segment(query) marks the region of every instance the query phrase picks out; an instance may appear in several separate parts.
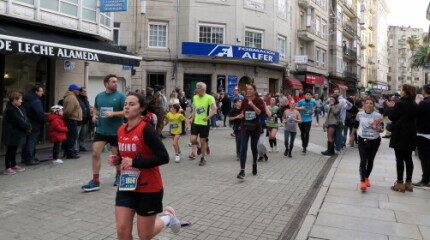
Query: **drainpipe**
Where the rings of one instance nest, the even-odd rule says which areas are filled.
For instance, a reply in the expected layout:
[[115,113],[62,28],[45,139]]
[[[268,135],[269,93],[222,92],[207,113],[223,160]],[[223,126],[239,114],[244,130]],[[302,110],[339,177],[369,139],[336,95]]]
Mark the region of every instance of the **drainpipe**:
[[179,87],[178,86],[178,66],[179,50],[180,46],[179,35],[179,18],[180,10],[179,3],[180,5],[180,0],[177,0],[176,17],[176,54],[174,66],[173,73],[173,77],[175,81],[175,88]]
[[89,73],[89,62],[85,62],[84,65],[84,87],[88,89]]

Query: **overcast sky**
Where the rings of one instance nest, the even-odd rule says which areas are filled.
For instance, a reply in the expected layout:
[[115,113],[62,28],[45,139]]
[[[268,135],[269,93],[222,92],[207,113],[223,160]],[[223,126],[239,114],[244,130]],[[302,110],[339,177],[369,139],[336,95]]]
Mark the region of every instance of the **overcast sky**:
[[388,21],[389,25],[404,26],[410,26],[418,28],[422,28],[427,33],[429,28],[430,22],[426,18],[426,11],[430,0],[385,0],[391,12],[388,16]]

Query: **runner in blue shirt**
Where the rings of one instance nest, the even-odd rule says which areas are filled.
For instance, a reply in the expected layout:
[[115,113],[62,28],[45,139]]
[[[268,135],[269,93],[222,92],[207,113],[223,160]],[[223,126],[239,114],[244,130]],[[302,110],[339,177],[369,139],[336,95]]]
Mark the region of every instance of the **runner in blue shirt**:
[[310,91],[306,91],[305,96],[305,98],[299,101],[296,108],[298,110],[300,110],[301,118],[302,122],[298,124],[301,132],[301,136],[303,151],[302,149],[303,154],[306,154],[306,150],[308,145],[309,139],[309,133],[311,128],[312,122],[312,117],[316,104],[314,100],[312,100],[313,93]]

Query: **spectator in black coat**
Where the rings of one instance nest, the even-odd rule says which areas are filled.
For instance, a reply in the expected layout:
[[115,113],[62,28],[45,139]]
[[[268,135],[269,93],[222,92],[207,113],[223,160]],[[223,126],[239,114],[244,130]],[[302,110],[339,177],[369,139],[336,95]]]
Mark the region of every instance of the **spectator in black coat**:
[[[184,91],[179,90],[179,92],[178,97],[180,106],[182,110],[181,114],[182,113],[186,118],[186,109],[188,105],[188,101],[187,99]],[[181,135],[185,135],[186,134],[185,121],[182,121],[182,131]]]
[[422,170],[423,174],[421,180],[417,183],[412,184],[416,186],[421,186],[430,187],[430,123],[429,125],[430,117],[430,84],[428,84],[423,86],[423,93],[424,99],[420,102],[418,106],[418,110],[419,114],[417,118],[417,142],[418,154],[421,162]]
[[28,165],[34,165],[39,163],[35,156],[36,152],[36,145],[38,141],[44,125],[45,121],[44,108],[43,109],[42,96],[45,90],[40,86],[36,85],[28,92],[24,96],[22,105],[26,112],[28,118],[32,126],[32,130],[30,134],[26,136],[26,141],[22,148],[21,159],[22,157],[21,163]]
[[[404,192],[406,190],[412,192],[413,190],[412,181],[412,177],[414,166],[412,160],[412,153],[416,147],[416,143],[417,127],[416,123],[418,110],[418,106],[415,102],[416,92],[415,86],[407,84],[404,84],[402,90],[400,99],[397,103],[392,101],[386,104],[390,107],[388,118],[392,121],[393,126],[391,138],[389,147],[394,148],[396,158],[397,174],[397,181],[394,186],[391,187],[392,190]],[[404,167],[406,164],[406,182],[404,183],[403,179]]]
[[80,91],[80,93],[77,98],[80,103],[82,111],[82,120],[80,123],[80,130],[78,126],[79,131],[78,138],[79,151],[82,152],[88,152],[88,151],[85,146],[85,141],[87,138],[89,121],[91,118],[90,106],[87,95],[87,89],[83,86]]

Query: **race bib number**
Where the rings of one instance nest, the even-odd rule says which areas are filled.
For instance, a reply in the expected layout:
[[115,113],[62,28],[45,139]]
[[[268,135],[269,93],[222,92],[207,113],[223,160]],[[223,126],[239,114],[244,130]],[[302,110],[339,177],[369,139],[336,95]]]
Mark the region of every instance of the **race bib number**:
[[303,114],[306,115],[312,115],[312,110],[306,108],[303,110]]
[[178,129],[178,124],[176,123],[171,123],[170,125],[170,129],[173,130]]
[[135,170],[129,169],[131,170],[121,170],[120,181],[119,190],[122,191],[133,191],[136,189],[137,185],[137,181],[140,174],[140,172],[139,170]]
[[256,113],[253,111],[246,111],[245,114],[245,120],[251,120],[256,119]]
[[100,110],[100,117],[105,118],[107,118],[104,116],[104,112],[113,112],[113,107],[101,107]]
[[266,122],[270,124],[271,122],[272,124],[275,123],[275,118],[271,117],[267,118]]
[[369,129],[363,129],[362,132],[362,137],[365,138],[375,138],[376,136],[375,137],[375,132],[373,130]]
[[196,109],[196,113],[199,115],[205,113],[205,108],[204,107],[200,107]]
[[288,118],[288,124],[295,124],[296,122],[290,118],[289,120]]

